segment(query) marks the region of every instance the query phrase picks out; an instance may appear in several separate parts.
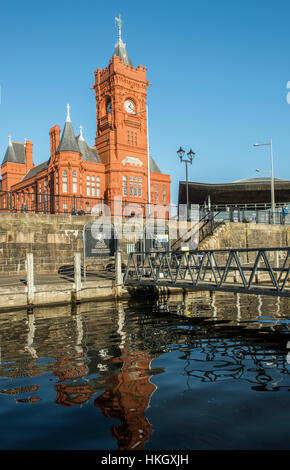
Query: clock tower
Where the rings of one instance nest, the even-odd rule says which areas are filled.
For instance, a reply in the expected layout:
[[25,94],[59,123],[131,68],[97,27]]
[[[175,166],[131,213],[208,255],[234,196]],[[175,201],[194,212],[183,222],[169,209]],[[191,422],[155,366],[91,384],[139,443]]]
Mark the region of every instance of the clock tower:
[[102,162],[105,166],[106,190],[105,199],[111,200],[117,196],[122,196],[123,200],[140,204],[148,202],[148,159],[146,105],[147,86],[151,84],[146,80],[146,68],[140,65],[135,68],[128,55],[121,36],[121,17],[116,18],[119,28],[119,35],[113,56],[110,60],[109,65],[103,70],[99,69],[95,71],[95,82],[93,86],[95,91],[97,118],[97,127],[95,143]]

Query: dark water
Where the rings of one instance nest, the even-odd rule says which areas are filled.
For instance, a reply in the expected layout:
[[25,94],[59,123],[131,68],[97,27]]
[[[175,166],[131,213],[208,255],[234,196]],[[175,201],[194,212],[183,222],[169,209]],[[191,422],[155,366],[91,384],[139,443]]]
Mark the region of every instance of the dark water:
[[74,315],[65,307],[36,310],[32,316],[22,312],[0,314],[0,389],[1,449],[143,449],[168,450],[175,449],[289,449],[290,390],[290,363],[289,300],[266,297],[229,295],[225,296],[204,294],[185,299],[175,298],[169,300],[112,303],[82,304]]

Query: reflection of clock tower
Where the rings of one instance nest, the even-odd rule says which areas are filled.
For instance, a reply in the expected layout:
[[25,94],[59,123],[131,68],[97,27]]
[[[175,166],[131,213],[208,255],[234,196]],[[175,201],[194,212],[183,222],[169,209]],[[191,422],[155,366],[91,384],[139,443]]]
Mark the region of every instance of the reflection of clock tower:
[[132,64],[121,37],[121,20],[117,18],[119,25],[119,38],[113,55],[108,66],[103,70],[99,69],[95,71],[95,82],[94,86],[96,99],[97,119],[96,146],[101,160],[105,165],[106,181],[105,185],[106,189],[105,198],[112,199],[116,196],[122,196],[123,200],[139,203],[148,201],[148,190],[147,186],[148,180],[146,110],[146,95],[148,82],[146,78],[146,67],[139,65],[136,69]]

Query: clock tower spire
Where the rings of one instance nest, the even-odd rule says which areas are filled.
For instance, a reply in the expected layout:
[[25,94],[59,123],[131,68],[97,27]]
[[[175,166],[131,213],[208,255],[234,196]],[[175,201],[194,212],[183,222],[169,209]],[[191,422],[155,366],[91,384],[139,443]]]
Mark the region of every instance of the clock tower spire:
[[147,183],[148,179],[147,145],[146,99],[148,82],[146,76],[146,67],[140,66],[134,67],[128,55],[122,39],[122,26],[121,15],[115,19],[118,25],[118,41],[115,47],[115,52],[107,67],[103,70],[99,69],[95,71],[95,82],[93,86],[95,92],[97,116],[96,146],[101,159],[106,167],[106,181],[107,193],[104,198],[112,199],[116,196],[121,196],[127,201],[139,203],[143,203],[148,201]]

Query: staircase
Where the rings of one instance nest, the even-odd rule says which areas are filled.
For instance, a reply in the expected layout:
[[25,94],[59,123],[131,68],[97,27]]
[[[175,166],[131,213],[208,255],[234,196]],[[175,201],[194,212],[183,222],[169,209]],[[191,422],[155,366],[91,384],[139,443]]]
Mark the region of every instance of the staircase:
[[[172,244],[171,249],[173,251],[177,251],[181,249],[181,247],[191,240],[197,240],[198,245],[204,240],[208,237],[212,235],[216,228],[224,224],[224,220],[216,220],[220,212],[216,213],[214,216],[209,212],[201,219],[198,225],[194,225],[190,230]],[[197,249],[197,246],[194,248]]]

